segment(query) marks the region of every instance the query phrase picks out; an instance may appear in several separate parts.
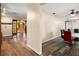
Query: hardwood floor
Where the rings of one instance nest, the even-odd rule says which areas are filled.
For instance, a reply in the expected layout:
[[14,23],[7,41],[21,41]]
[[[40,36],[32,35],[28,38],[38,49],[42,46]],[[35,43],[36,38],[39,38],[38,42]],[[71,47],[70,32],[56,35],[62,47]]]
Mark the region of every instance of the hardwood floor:
[[44,56],[79,56],[79,45],[76,45],[76,43],[71,47],[70,47],[66,44],[64,42],[62,38],[59,37],[55,39],[44,43],[42,45],[43,50],[42,48],[43,52],[42,50]]
[[1,53],[2,56],[38,56],[38,54],[36,53],[28,47],[27,46],[23,46],[20,41],[19,41],[15,43],[14,43],[12,38],[10,37],[5,37],[7,38],[3,38],[2,46]]

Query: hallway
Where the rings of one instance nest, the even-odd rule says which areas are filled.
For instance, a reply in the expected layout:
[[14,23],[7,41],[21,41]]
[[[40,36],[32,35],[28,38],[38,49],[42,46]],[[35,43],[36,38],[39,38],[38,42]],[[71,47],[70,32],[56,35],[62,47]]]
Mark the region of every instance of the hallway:
[[[28,47],[21,44],[21,41],[19,41],[13,42],[13,41],[12,37],[4,37],[2,42],[2,46],[1,55],[4,56],[35,56],[39,54],[37,54],[32,50]],[[15,47],[14,45],[15,43]]]

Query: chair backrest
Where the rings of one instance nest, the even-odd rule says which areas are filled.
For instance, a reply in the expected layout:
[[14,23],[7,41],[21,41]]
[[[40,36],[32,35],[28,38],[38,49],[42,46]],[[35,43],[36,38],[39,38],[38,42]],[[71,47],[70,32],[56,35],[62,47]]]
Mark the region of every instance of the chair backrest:
[[72,30],[68,29],[69,32],[72,32],[70,31]]
[[61,30],[61,37],[64,38],[64,30]]
[[61,34],[64,34],[64,30],[61,30]]
[[78,29],[74,29],[74,33],[79,33],[79,30]]
[[71,32],[67,31],[64,31],[64,41],[66,41],[70,43],[72,43],[72,41]]

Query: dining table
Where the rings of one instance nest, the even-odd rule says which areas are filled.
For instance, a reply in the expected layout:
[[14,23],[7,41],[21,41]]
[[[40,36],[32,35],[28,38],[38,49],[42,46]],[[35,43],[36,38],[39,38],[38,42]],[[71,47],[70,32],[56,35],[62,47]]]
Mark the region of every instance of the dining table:
[[74,38],[76,39],[74,39],[77,46],[79,46],[79,33],[71,33],[72,37]]
[[72,37],[74,37],[79,38],[79,33],[71,33]]

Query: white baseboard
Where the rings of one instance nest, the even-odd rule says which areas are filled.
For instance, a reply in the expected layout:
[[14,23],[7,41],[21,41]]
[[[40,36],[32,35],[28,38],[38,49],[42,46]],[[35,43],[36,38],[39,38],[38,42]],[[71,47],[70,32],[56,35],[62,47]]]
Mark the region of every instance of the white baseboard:
[[33,50],[35,52],[40,55],[42,55],[42,51],[39,52],[28,44],[26,45]]

